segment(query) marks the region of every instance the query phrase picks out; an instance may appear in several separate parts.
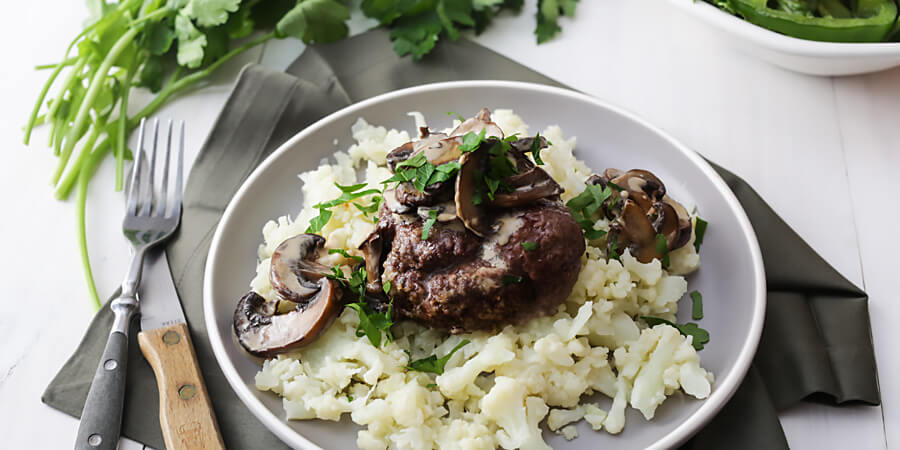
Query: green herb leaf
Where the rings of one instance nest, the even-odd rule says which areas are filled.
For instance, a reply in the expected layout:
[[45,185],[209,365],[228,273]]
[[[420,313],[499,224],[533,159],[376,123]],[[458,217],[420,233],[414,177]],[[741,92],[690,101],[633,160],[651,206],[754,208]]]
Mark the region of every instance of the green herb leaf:
[[521,246],[527,251],[533,251],[537,249],[538,248],[538,244],[534,242],[524,241],[522,243],[521,241]]
[[177,61],[179,65],[192,69],[200,67],[204,56],[204,49],[207,44],[207,37],[197,29],[189,17],[183,14],[178,14],[175,20],[175,34],[178,40]]
[[382,288],[385,294],[389,296],[390,295],[390,291],[392,287],[392,285],[390,281],[386,281],[382,284]]
[[710,340],[710,336],[707,330],[701,328],[695,323],[691,322],[684,324],[677,324],[661,318],[646,316],[639,316],[651,327],[661,324],[664,324],[672,326],[678,330],[683,336],[693,336],[692,345],[698,351],[703,349],[705,345]]
[[425,386],[427,388],[432,388],[437,387],[437,384],[433,383],[430,383]]
[[433,209],[429,211],[429,217],[425,222],[423,226],[421,235],[423,240],[427,240],[429,238],[430,232],[437,220],[437,210]]
[[695,237],[694,246],[696,251],[699,252],[700,247],[703,242],[705,233],[708,225],[708,222],[707,222],[698,216],[696,219],[695,230]]
[[701,320],[703,317],[703,310],[702,295],[699,291],[695,290],[689,294],[692,300],[692,318],[695,320]]
[[334,248],[328,250],[328,254],[339,254],[345,257],[345,258],[354,260],[360,262],[365,262],[364,258],[354,255],[352,255],[345,250],[340,248]]
[[301,40],[307,44],[332,42],[347,37],[349,28],[345,22],[350,19],[350,11],[343,3],[333,0],[301,0],[276,24],[276,31],[282,36],[290,36]]
[[464,153],[471,152],[477,149],[485,139],[486,129],[484,127],[478,135],[473,132],[467,132],[464,136],[463,134],[462,143],[459,147],[459,150]]
[[401,163],[397,164],[396,169],[407,167],[412,167],[417,168],[422,166],[427,163],[426,156],[422,153],[418,153],[409,158]]
[[514,284],[518,284],[522,283],[525,279],[521,276],[509,275],[503,275],[501,279],[502,283],[505,285]]
[[576,4],[578,0],[538,0],[538,10],[536,14],[537,24],[535,32],[539,44],[547,41],[555,36],[561,29],[557,21],[558,17],[562,14],[570,17],[574,16]]
[[353,185],[343,186],[338,183],[334,183],[335,186],[344,193],[352,193],[357,191],[367,186],[367,183],[361,183]]
[[463,122],[466,120],[463,116],[456,112],[449,111],[445,113],[449,116],[450,116],[454,117],[461,122]]
[[430,163],[426,163],[416,168],[415,178],[412,182],[413,186],[419,191],[423,193],[428,184],[428,181],[435,172],[436,169],[434,165]]
[[412,371],[416,371],[432,373],[439,375],[443,374],[445,366],[452,356],[461,348],[470,343],[470,340],[464,339],[442,358],[437,358],[436,355],[431,355],[425,358],[413,361],[408,364],[407,369]]
[[319,208],[319,215],[310,220],[310,224],[305,231],[305,233],[312,233],[314,234],[320,232],[329,221],[332,216],[332,212],[330,210],[323,208]]
[[540,153],[542,149],[541,144],[540,134],[538,132],[535,136],[531,146],[530,152],[531,152],[535,162],[535,164],[540,165],[544,165],[544,163],[540,156]]
[[573,215],[584,231],[585,237],[590,240],[598,239],[608,234],[604,231],[594,229],[594,214],[601,209],[606,201],[613,195],[613,191],[609,186],[605,187],[598,185],[586,185],[585,190],[581,193],[567,202],[566,205]]
[[661,262],[663,268],[668,268],[670,261],[668,249],[668,243],[666,237],[662,234],[657,234],[655,244],[657,253],[661,255]]
[[197,24],[206,27],[212,27],[226,23],[229,13],[237,11],[242,0],[189,0],[181,12],[191,18],[196,20]]

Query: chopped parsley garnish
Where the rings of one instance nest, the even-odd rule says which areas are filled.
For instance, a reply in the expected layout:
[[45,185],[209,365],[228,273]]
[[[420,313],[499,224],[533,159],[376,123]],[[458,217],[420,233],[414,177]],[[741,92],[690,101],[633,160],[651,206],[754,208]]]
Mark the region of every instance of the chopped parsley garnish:
[[710,336],[708,331],[700,327],[695,323],[691,322],[684,324],[677,324],[661,318],[646,316],[641,316],[642,319],[651,327],[661,324],[664,324],[672,326],[678,330],[683,336],[693,336],[692,345],[697,350],[702,350],[705,344],[709,342]]
[[436,166],[428,162],[423,154],[419,153],[397,165],[393,176],[381,182],[384,184],[395,182],[397,183],[410,182],[418,191],[423,192],[427,186],[446,181],[448,180],[459,171],[460,165],[459,161],[452,161]]
[[461,122],[464,122],[466,119],[460,114],[456,112],[450,111],[449,111],[445,113],[449,116],[455,117],[457,119]]
[[662,234],[656,234],[656,247],[657,253],[661,255],[661,261],[663,268],[668,268],[670,261],[668,247],[668,243],[665,236]]
[[422,232],[421,236],[423,240],[427,240],[429,238],[430,232],[432,228],[436,222],[438,213],[437,210],[431,209],[433,210],[429,210],[429,216],[423,225]]
[[425,358],[410,362],[407,367],[408,370],[432,373],[439,375],[443,374],[445,366],[451,357],[461,348],[470,343],[470,340],[464,339],[458,344],[447,354],[441,358],[437,358],[436,355],[431,355]]
[[620,258],[621,254],[618,241],[614,235],[610,237],[608,248],[608,259],[613,259],[621,262]]
[[522,243],[521,241],[521,246],[527,251],[533,251],[537,249],[538,248],[538,244],[534,242],[527,241],[523,241]]
[[483,128],[480,133],[468,132],[462,137],[462,143],[459,147],[459,150],[464,153],[471,152],[477,149],[481,144],[485,140],[486,128]]
[[594,229],[594,214],[603,207],[603,205],[614,193],[612,188],[608,184],[605,188],[599,185],[587,185],[584,191],[577,196],[568,201],[566,205],[584,231],[585,237],[590,240],[598,239],[606,235],[606,231]]
[[346,258],[354,260],[360,262],[365,262],[364,258],[354,255],[349,254],[346,250],[338,248],[328,249],[328,254],[340,254]]
[[696,219],[695,230],[695,237],[694,246],[696,251],[699,252],[700,247],[703,242],[704,237],[708,224],[709,223],[698,216]]
[[541,149],[541,143],[540,135],[538,132],[535,136],[531,146],[530,152],[531,152],[535,162],[538,165],[545,165],[540,156]]
[[[380,190],[376,189],[360,190],[366,187],[367,183],[345,186],[335,183],[335,185],[342,193],[339,197],[333,200],[313,205],[319,211],[319,215],[311,219],[309,225],[305,231],[307,233],[319,233],[329,221],[332,216],[330,208],[353,201],[354,200],[372,194],[381,194]],[[353,203],[359,208],[363,205]]]
[[348,394],[347,397],[346,397],[349,402],[351,402],[355,399],[354,398],[353,396]]
[[349,278],[345,276],[342,270],[338,267],[332,267],[332,274],[324,274],[329,278],[338,281],[351,292],[357,295],[357,301],[346,306],[358,312],[359,324],[356,330],[356,337],[366,336],[373,346],[380,348],[382,341],[382,331],[389,343],[394,339],[390,329],[393,324],[391,317],[393,299],[384,313],[376,312],[365,300],[367,273],[363,266],[352,272]]
[[702,295],[699,291],[695,290],[689,294],[692,300],[692,318],[695,320],[701,320],[703,317],[703,310]]
[[432,388],[437,387],[437,384],[433,383],[430,383],[425,386],[427,388]]
[[503,275],[501,279],[502,283],[505,285],[514,284],[518,284],[522,283],[525,279],[521,276],[509,275]]

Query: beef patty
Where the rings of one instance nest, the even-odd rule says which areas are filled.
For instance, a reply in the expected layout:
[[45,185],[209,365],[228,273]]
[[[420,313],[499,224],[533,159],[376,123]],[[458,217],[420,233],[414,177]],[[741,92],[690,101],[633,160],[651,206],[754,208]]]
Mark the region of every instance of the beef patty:
[[483,240],[465,228],[459,220],[435,223],[426,241],[421,238],[424,220],[413,214],[396,214],[383,204],[375,234],[380,238],[380,282],[370,283],[370,290],[380,289],[381,283],[390,282],[394,314],[455,333],[496,329],[508,324],[519,324],[535,316],[553,314],[569,294],[578,276],[585,247],[582,231],[567,208],[556,200],[542,199],[524,207],[508,209],[494,219],[499,229]]

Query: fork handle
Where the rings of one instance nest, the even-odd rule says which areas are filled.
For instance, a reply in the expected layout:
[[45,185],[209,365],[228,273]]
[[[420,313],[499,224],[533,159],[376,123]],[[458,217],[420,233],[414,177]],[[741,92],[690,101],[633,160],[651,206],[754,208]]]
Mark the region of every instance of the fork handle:
[[120,297],[112,301],[111,308],[114,312],[115,321],[93,379],[82,413],[74,448],[78,450],[115,450],[118,445],[125,392],[128,344],[128,329],[134,312],[137,308],[136,299]]

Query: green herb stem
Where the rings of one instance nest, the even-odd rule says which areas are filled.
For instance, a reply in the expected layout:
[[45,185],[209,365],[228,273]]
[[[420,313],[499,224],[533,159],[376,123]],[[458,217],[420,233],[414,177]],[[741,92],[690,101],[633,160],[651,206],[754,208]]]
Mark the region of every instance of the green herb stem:
[[[126,129],[126,134],[131,132],[140,122],[142,118],[148,117],[154,113],[173,95],[191,86],[205,78],[226,62],[242,52],[276,37],[273,31],[238,47],[223,56],[217,61],[206,68],[179,79],[180,67],[172,77],[169,82],[158,94],[155,98],[136,114],[127,120]],[[80,171],[88,171],[91,177],[98,165],[111,149],[111,143],[108,139],[101,142],[85,161],[85,166],[80,168]],[[55,192],[55,197],[60,200],[68,198],[78,178],[78,172],[70,171],[60,184],[59,183]]]
[[[65,62],[69,60],[68,55],[72,49],[79,40],[93,29],[96,25],[96,23],[86,28],[73,39],[69,44],[64,55],[64,61],[55,65],[55,69],[45,83],[33,108],[25,129],[24,144],[29,145],[31,133],[35,124],[37,117],[50,88],[62,70],[66,66]],[[80,72],[81,67],[83,67],[83,59],[79,59],[81,65],[73,72]],[[74,76],[70,74],[70,79],[66,84],[70,83]],[[52,114],[48,114],[48,117],[52,117]]]
[[75,57],[71,57],[73,58],[68,58],[58,63],[48,64],[44,64],[35,66],[34,69],[38,71],[45,70],[54,69],[60,66],[70,66],[76,63],[79,58]]
[[130,88],[133,78],[136,72],[137,62],[141,58],[135,58],[135,60],[129,68],[125,78],[121,99],[119,105],[119,116],[117,120],[116,143],[116,158],[115,191],[122,191],[123,187],[125,150],[126,146],[127,126],[127,112]]
[[[122,35],[113,46],[93,77],[86,94],[80,105],[72,126],[66,136],[57,167],[52,179],[54,185],[58,183],[67,165],[72,152],[82,130],[87,123],[93,104],[100,92],[103,82],[113,64],[127,47],[131,44],[139,31],[139,28],[131,28]],[[79,167],[75,167],[76,172]]]
[[[87,190],[92,172],[84,170],[79,173],[78,180],[78,190],[76,198],[76,219],[77,237],[79,244],[82,266],[90,297],[95,311],[99,310],[100,306],[100,302],[92,272],[90,262],[87,246],[86,231],[86,204]],[[95,126],[92,131],[85,144],[84,152],[89,153],[99,136],[102,129],[102,126]]]

